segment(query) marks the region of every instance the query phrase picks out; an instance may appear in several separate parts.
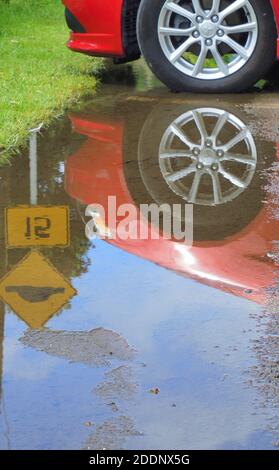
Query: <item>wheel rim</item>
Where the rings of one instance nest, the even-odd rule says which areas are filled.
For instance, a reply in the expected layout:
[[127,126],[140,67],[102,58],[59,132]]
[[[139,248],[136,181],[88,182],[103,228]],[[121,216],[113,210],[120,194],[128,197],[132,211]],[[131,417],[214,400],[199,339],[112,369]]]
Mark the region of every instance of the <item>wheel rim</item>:
[[250,184],[255,174],[257,161],[257,150],[252,134],[243,122],[236,116],[223,110],[212,108],[200,108],[186,113],[178,117],[166,130],[161,140],[159,151],[159,160],[161,173],[170,189],[189,203],[214,206],[227,203],[240,196]]
[[225,0],[166,0],[159,16],[158,29],[159,41],[162,49],[169,62],[180,71],[186,75],[196,79],[211,80],[228,77],[243,67],[248,61],[256,48],[258,37],[258,22],[254,9],[248,0],[235,0],[228,5]]

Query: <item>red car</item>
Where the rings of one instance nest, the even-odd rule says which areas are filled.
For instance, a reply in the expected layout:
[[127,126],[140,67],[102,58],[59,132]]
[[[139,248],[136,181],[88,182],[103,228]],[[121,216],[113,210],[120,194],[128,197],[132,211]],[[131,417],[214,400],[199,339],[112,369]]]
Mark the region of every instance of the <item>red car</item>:
[[72,31],[68,46],[71,50],[95,56],[114,57],[117,63],[137,59],[142,54],[155,75],[171,89],[175,91],[208,92],[238,92],[251,86],[264,76],[279,55],[279,0],[62,0],[66,7],[66,17],[69,27]]

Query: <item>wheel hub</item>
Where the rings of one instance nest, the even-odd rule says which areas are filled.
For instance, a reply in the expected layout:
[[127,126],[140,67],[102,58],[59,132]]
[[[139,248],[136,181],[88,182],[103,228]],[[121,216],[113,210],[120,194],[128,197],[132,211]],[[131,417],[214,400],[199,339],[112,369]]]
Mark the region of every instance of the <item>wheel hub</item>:
[[216,163],[219,160],[216,158],[216,154],[214,150],[210,149],[202,149],[199,158],[199,162],[203,164],[204,166],[208,167]]
[[202,37],[207,38],[213,38],[216,34],[218,28],[216,24],[215,24],[211,21],[205,21],[200,25],[199,30],[199,31]]

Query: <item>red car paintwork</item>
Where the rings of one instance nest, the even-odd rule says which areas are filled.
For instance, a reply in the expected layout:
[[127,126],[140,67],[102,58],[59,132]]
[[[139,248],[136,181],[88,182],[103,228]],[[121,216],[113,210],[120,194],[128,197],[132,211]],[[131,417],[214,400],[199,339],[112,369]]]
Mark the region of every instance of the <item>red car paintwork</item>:
[[[126,251],[184,276],[232,294],[252,300],[258,303],[263,303],[265,299],[265,289],[273,285],[276,278],[275,266],[266,256],[273,248],[273,240],[278,238],[279,221],[270,219],[270,205],[265,204],[256,217],[249,225],[234,236],[229,237],[222,241],[208,241],[196,243],[190,249],[183,243],[171,240],[167,240],[162,237],[158,240],[152,240],[150,235],[149,240],[124,240],[117,238],[108,242]],[[68,158],[66,165],[66,190],[71,197],[87,205],[92,204],[100,204],[107,210],[108,196],[116,195],[118,208],[121,204],[133,204],[137,211],[137,217],[135,221],[139,230],[142,223],[148,226],[148,234],[152,234],[153,227],[142,221],[139,210],[131,196],[124,174],[123,161],[123,124],[120,120],[112,122],[94,117],[80,114],[71,117],[73,127],[75,131],[88,137],[78,152]],[[107,219],[104,223],[109,224]]]
[[[277,25],[278,35],[279,36],[279,0],[271,0]],[[277,56],[279,59],[279,38],[277,40]]]
[[81,52],[92,55],[107,56],[118,56],[122,57],[124,53],[122,42],[121,26],[122,10],[123,0],[63,0],[64,4],[79,21],[83,25],[87,32],[82,34],[72,33],[67,46],[74,51]]
[[[75,16],[84,27],[87,33],[71,33],[70,39],[67,46],[72,50],[78,52],[82,52],[90,55],[99,56],[123,57],[125,55],[122,40],[122,16],[123,0],[62,0],[65,5]],[[272,4],[278,28],[278,37],[279,35],[279,0],[270,0]],[[279,59],[279,37],[277,43],[277,54]]]

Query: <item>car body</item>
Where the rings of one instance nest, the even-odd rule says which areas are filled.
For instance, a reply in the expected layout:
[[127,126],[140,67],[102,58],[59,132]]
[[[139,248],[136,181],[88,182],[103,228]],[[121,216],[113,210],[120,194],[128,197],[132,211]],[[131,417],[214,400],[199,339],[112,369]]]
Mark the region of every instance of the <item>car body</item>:
[[[82,52],[94,56],[101,56],[114,57],[120,59],[131,59],[139,56],[139,51],[136,39],[136,21],[140,0],[62,0],[65,6],[77,20],[85,32],[72,32],[67,46],[72,50],[78,52]],[[273,9],[278,28],[277,53],[279,59],[279,0],[270,0],[272,4]]]

